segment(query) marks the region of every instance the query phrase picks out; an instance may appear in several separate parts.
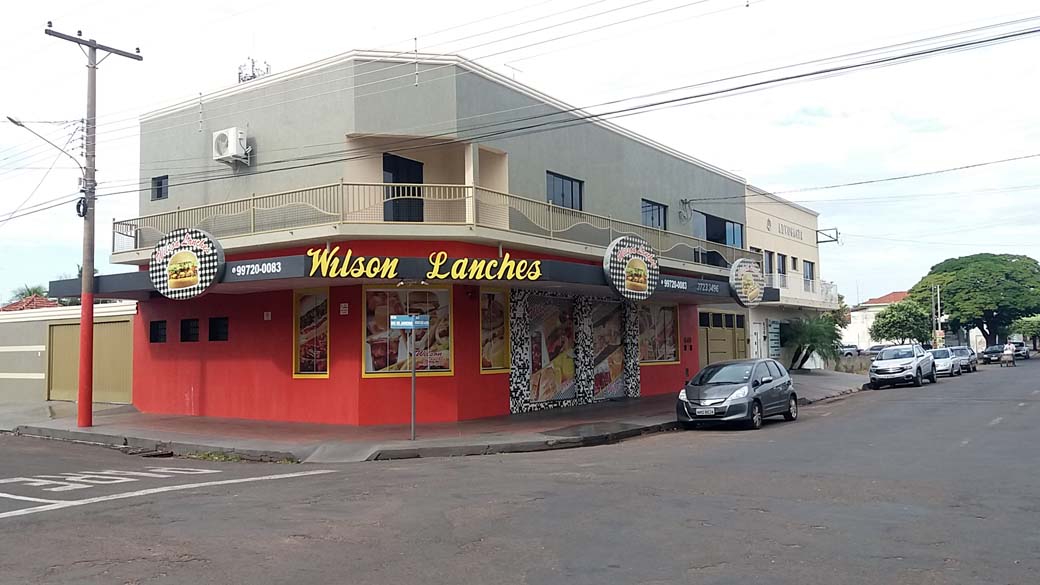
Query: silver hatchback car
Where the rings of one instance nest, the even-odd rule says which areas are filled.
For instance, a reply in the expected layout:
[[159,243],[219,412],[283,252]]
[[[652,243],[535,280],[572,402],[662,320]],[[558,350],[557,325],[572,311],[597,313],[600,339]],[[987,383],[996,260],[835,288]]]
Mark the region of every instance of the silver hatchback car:
[[798,415],[798,400],[790,375],[782,365],[771,359],[747,359],[714,363],[705,367],[687,383],[679,394],[676,406],[677,419],[681,424],[688,425],[704,422],[724,423],[733,422],[740,423],[751,429],[761,428],[764,417],[781,415],[788,421],[796,420]]

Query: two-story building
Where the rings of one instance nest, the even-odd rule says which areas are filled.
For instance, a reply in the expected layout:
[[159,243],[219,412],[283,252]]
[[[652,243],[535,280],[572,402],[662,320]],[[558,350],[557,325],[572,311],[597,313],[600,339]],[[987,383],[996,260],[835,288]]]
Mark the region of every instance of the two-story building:
[[[112,261],[141,267],[136,273],[98,277],[98,296],[140,300],[133,349],[133,403],[144,412],[366,425],[408,421],[411,371],[417,370],[417,409],[420,422],[451,421],[676,391],[703,363],[698,308],[731,305],[740,295],[729,285],[736,269],[762,256],[747,249],[744,179],[589,114],[460,57],[354,52],[298,69],[262,78],[147,114],[141,120],[141,217],[114,222]],[[417,315],[420,328],[411,337],[399,315]],[[54,282],[51,290],[74,296],[75,284]],[[776,299],[776,290],[764,287],[763,299]]]
[[[749,354],[753,357],[769,357],[786,360],[790,358],[780,344],[780,324],[801,318],[818,315],[838,308],[837,292],[833,283],[821,279],[818,233],[818,213],[803,206],[749,185],[746,194],[746,225],[749,249],[760,256],[767,286],[779,289],[779,300],[763,303],[749,310]],[[819,367],[822,363],[814,359],[805,366]]]

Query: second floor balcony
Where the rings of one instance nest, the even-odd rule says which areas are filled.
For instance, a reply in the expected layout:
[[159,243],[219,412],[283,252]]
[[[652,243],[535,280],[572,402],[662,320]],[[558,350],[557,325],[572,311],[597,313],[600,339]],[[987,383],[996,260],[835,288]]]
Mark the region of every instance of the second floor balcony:
[[729,265],[740,258],[760,258],[749,251],[677,233],[568,208],[479,186],[448,184],[351,183],[342,182],[188,208],[113,222],[113,262],[146,263],[149,249],[168,232],[180,228],[199,228],[219,238],[228,252],[284,247],[307,242],[383,238],[406,239],[456,239],[548,250],[567,255],[597,257],[614,238],[631,233],[645,239],[659,251],[664,266],[727,275]]
[[837,309],[839,303],[836,286],[831,282],[813,279],[805,279],[799,275],[779,274],[765,274],[766,286],[780,289],[780,304],[808,306],[829,310]]

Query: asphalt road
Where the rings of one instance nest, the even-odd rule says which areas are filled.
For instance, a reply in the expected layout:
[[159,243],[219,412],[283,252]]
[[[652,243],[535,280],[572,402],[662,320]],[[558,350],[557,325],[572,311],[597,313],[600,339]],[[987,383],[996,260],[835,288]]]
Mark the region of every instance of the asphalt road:
[[0,553],[0,583],[93,584],[158,583],[213,584],[338,583],[393,584],[693,583],[702,584],[1040,584],[1040,427],[1040,359],[1013,369],[995,368],[926,386],[860,393],[842,401],[805,408],[798,423],[773,422],[760,431],[711,430],[667,433],[609,446],[533,454],[365,463],[335,466],[212,463],[178,459],[144,459],[94,447],[6,436],[0,438]]

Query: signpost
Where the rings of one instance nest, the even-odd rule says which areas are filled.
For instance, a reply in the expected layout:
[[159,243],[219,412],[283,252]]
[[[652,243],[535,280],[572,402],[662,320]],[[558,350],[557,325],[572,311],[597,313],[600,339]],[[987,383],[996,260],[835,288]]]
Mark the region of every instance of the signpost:
[[429,315],[390,315],[390,329],[405,330],[410,331],[409,338],[409,356],[411,364],[411,408],[410,431],[410,440],[415,440],[416,404],[416,366],[415,343],[415,329],[428,329],[430,325],[430,319]]

